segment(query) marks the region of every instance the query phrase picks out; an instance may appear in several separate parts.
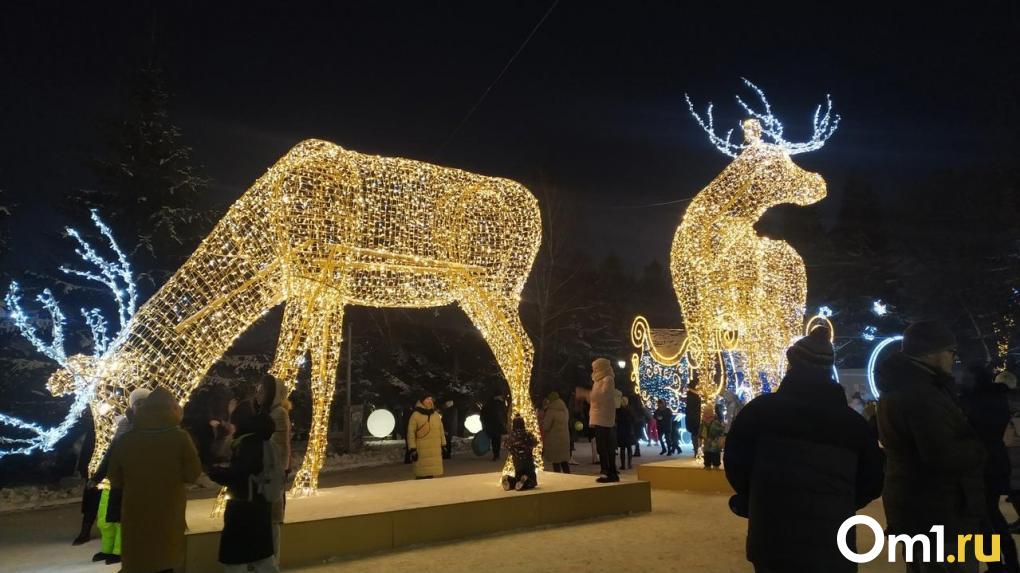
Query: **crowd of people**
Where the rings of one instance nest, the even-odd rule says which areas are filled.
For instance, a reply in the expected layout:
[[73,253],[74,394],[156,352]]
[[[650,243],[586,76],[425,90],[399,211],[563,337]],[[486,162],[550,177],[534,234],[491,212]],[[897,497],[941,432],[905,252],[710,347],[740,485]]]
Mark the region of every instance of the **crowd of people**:
[[[658,443],[664,456],[682,453],[681,430],[690,433],[692,453],[700,456],[706,469],[722,468],[734,490],[729,509],[748,520],[746,555],[757,571],[856,571],[834,541],[842,523],[881,494],[889,535],[931,536],[935,525],[944,527],[945,539],[955,540],[957,535],[999,534],[1002,563],[992,563],[988,570],[1020,573],[1012,531],[999,506],[1003,495],[1020,509],[1020,402],[1016,376],[1004,371],[996,377],[986,366],[970,365],[964,371],[964,392],[958,392],[953,373],[957,347],[951,331],[938,322],[918,322],[905,331],[901,350],[891,355],[876,369],[881,396],[876,407],[865,404],[858,393],[849,399],[831,376],[835,356],[828,329],[819,326],[787,349],[788,369],[776,392],[752,399],[734,416],[726,416],[725,402],[704,405],[696,376],[689,383],[680,416],[661,399],[651,411],[638,396],[627,396],[617,389],[615,371],[606,357],[592,361],[590,386],[577,386],[567,402],[555,391],[544,397],[539,412],[539,433],[534,435],[501,394],[481,403],[480,418],[493,460],[501,460],[504,439],[514,469],[501,480],[507,492],[537,488],[541,462],[554,472],[570,473],[576,439],[585,429],[597,453],[600,483],[616,482],[641,454],[640,443]],[[89,480],[83,500],[83,525],[75,544],[88,540],[93,523],[98,525],[102,544],[92,560],[121,564],[125,573],[171,572],[181,561],[184,546],[186,487],[203,473],[226,488],[227,498],[218,558],[226,571],[278,571],[282,522],[285,509],[284,484],[291,471],[291,426],[284,385],[265,374],[251,394],[234,397],[226,404],[226,420],[212,420],[199,450],[182,426],[179,401],[163,388],[133,390],[106,456]],[[416,403],[406,422],[407,460],[416,479],[442,477],[456,428],[436,407],[433,396],[425,394]],[[916,559],[907,563],[907,571],[977,571],[977,561],[922,563]],[[541,441],[544,460],[535,460],[533,453]],[[444,408],[456,419],[456,409],[447,401]]]
[[[988,572],[1020,572],[1010,526],[999,509],[1003,494],[1017,500],[1011,463],[1010,447],[1020,450],[1012,419],[1020,413],[1020,396],[1014,375],[1004,372],[994,379],[986,364],[966,367],[962,392],[953,375],[957,343],[951,331],[940,322],[924,321],[912,324],[903,334],[902,349],[888,357],[876,369],[880,395],[877,408],[851,408],[842,389],[832,382],[833,351],[827,328],[817,328],[787,350],[789,368],[777,391],[754,399],[736,416],[726,436],[724,459],[726,475],[736,493],[729,502],[735,514],[748,518],[747,557],[758,572],[784,571],[823,572],[857,571],[857,564],[844,557],[835,541],[841,524],[881,494],[886,520],[885,534],[912,541],[920,536],[932,551],[938,551],[937,526],[942,527],[947,554],[956,554],[958,535],[986,545],[982,549],[971,548],[965,559],[923,559],[919,548],[907,559],[907,547],[899,545],[908,572],[978,572],[977,551],[994,556],[992,536],[998,535],[1001,562],[988,563]],[[847,536],[848,547],[856,552],[856,537]],[[1020,462],[1020,451],[1012,459]]]

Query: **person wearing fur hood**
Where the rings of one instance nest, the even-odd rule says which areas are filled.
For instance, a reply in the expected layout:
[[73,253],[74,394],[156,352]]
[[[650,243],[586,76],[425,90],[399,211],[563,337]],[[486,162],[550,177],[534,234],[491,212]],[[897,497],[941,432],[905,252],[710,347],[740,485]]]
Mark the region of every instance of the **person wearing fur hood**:
[[569,426],[570,416],[567,407],[557,392],[551,392],[547,400],[548,402],[542,419],[543,443],[543,454],[545,461],[551,464],[554,472],[570,473],[569,461],[570,455],[570,430]]
[[416,479],[427,479],[443,475],[443,465],[442,450],[446,443],[441,414],[435,411],[433,397],[427,395],[417,403],[408,423],[407,440],[410,458],[413,463],[413,469]]
[[592,376],[593,385],[590,390],[582,387],[576,387],[576,396],[580,399],[588,401],[590,405],[589,416],[589,423],[595,434],[596,444],[600,459],[602,475],[596,481],[603,483],[620,481],[615,461],[617,448],[615,427],[616,419],[616,411],[622,395],[615,387],[615,374],[609,359],[599,358],[592,362]]
[[163,387],[159,387],[142,401],[134,414],[133,429],[120,437],[110,456],[109,476],[111,487],[123,489],[122,515],[122,572],[127,573],[146,573],[174,569],[184,563],[186,483],[193,483],[202,471],[197,452],[187,432],[180,427],[182,413],[177,398]]

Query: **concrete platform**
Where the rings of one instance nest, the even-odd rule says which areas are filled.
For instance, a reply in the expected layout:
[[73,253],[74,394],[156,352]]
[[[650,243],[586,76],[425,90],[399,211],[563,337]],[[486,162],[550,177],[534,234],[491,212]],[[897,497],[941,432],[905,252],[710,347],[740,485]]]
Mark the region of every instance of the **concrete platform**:
[[689,458],[647,463],[637,466],[637,479],[650,482],[652,488],[656,488],[715,494],[734,494],[733,490],[726,479],[724,470],[711,470],[705,469],[702,462]]
[[[595,483],[591,476],[550,473],[539,474],[540,487],[526,492],[504,492],[498,485],[499,473],[490,473],[322,489],[315,497],[289,500],[282,533],[281,566],[288,567],[320,563],[325,560],[419,544],[433,543],[509,530],[556,524],[604,516],[651,511],[651,490],[648,482]],[[209,517],[214,500],[201,500],[188,503],[185,571],[202,572],[219,570],[217,555],[222,520]]]

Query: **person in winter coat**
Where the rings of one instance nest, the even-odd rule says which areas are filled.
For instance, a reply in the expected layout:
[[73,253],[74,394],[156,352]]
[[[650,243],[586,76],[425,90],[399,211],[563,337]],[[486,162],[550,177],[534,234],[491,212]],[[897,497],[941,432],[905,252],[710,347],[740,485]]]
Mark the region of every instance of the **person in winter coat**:
[[417,403],[408,423],[407,440],[415,477],[419,479],[429,479],[443,475],[443,464],[442,449],[446,444],[446,439],[443,427],[441,415],[435,411],[432,396],[426,396]]
[[636,395],[628,399],[628,405],[633,421],[634,448],[633,457],[641,457],[640,446],[642,438],[646,435],[646,427],[650,419],[650,417],[642,403],[640,396]]
[[[951,373],[956,353],[956,339],[944,324],[934,321],[912,323],[904,332],[901,351],[891,355],[878,366],[877,386],[880,391],[878,414],[878,430],[887,458],[883,500],[887,521],[887,534],[927,535],[934,524],[945,526],[945,539],[956,539],[957,535],[978,533],[985,504],[983,469],[986,458],[985,448],[957,404],[952,391],[953,378]],[[949,571],[976,571],[976,560],[971,556],[966,563],[953,565],[939,564]]]
[[460,421],[458,409],[454,401],[451,399],[444,402],[442,410],[442,417],[444,430],[446,441],[443,452],[444,459],[452,459],[453,437],[457,435]]
[[658,425],[655,416],[654,410],[646,406],[642,406],[645,413],[645,418],[647,421],[646,428],[647,426],[647,437],[646,446],[650,447],[654,444],[659,443],[660,439],[658,429]]
[[[701,434],[700,427],[702,416],[702,398],[698,392],[699,380],[697,373],[694,373],[688,388],[685,403],[685,422],[687,431],[690,433],[695,457],[699,455]],[[679,439],[676,440],[677,446],[676,450],[680,452],[679,443]]]
[[515,415],[512,421],[511,430],[508,446],[513,462],[515,471],[514,475],[503,475],[502,480],[502,486],[505,491],[512,489],[519,491],[535,488],[537,484],[536,466],[533,451],[537,442],[536,437],[526,430],[524,420],[519,415]]
[[590,404],[589,421],[594,433],[603,475],[595,480],[600,483],[619,482],[619,477],[615,461],[617,447],[615,425],[618,392],[615,387],[615,375],[610,361],[605,358],[599,358],[592,362],[592,375],[593,386],[591,390],[581,387],[576,387],[576,394],[579,399],[587,400]]
[[1005,571],[1012,573],[1020,572],[1015,543],[1010,533],[1008,524],[999,506],[1001,496],[1008,494],[1010,487],[1010,462],[1003,436],[1011,421],[1008,399],[1008,388],[1003,385],[994,383],[992,372],[981,364],[973,364],[967,367],[966,375],[972,387],[962,401],[967,418],[986,450],[988,455],[984,468],[985,508],[985,522],[981,530],[987,534],[999,534],[1002,554],[1006,565]]
[[569,465],[570,451],[570,439],[569,414],[565,403],[556,392],[551,392],[547,399],[548,403],[542,421],[542,431],[544,439],[543,446],[543,456],[546,462],[551,464],[554,472],[571,473]]
[[673,419],[673,413],[666,403],[664,399],[659,399],[654,414],[655,425],[657,429],[658,439],[661,448],[660,455],[672,455],[675,451],[676,445],[673,439],[674,435],[672,431]]
[[186,501],[185,484],[194,482],[201,473],[200,460],[190,437],[180,426],[182,412],[178,402],[167,389],[159,387],[141,402],[134,416],[133,429],[122,436],[111,454],[108,473],[112,488],[122,488],[122,573],[150,573],[174,569],[182,563],[184,555],[185,511]]
[[[291,442],[290,403],[286,397],[286,387],[272,375],[267,373],[262,377],[256,396],[259,406],[259,413],[268,417],[273,423],[274,431],[270,440],[278,462],[277,466],[282,473],[279,477],[282,483],[290,475],[292,460]],[[271,512],[274,562],[279,565],[280,536],[286,505],[286,494],[282,490],[279,496],[271,501]]]
[[482,408],[480,414],[483,430],[490,438],[492,451],[492,461],[498,460],[500,456],[503,437],[506,433],[506,429],[508,417],[507,412],[506,403],[503,396],[497,395],[491,400],[485,403]]
[[[747,558],[759,572],[837,573],[856,571],[858,566],[841,555],[836,544],[837,531],[844,521],[882,493],[882,454],[864,419],[848,407],[844,391],[830,378],[834,355],[827,328],[817,328],[787,349],[788,370],[776,392],[755,397],[735,416],[726,439],[724,461],[726,477],[736,493],[729,502],[735,514],[748,518]],[[850,535],[848,544],[855,548],[855,537]]]
[[629,399],[624,396],[621,401],[621,406],[617,408],[615,420],[616,426],[617,442],[620,454],[620,470],[632,469],[632,464],[633,448],[636,442],[635,438],[634,429],[635,423],[629,405]]
[[99,485],[101,492],[96,523],[100,531],[101,541],[101,550],[92,557],[92,561],[103,561],[107,564],[121,563],[122,537],[120,519],[122,490],[110,488],[107,477],[111,452],[119,442],[121,437],[131,430],[135,412],[145,398],[150,394],[150,390],[143,388],[137,388],[129,394],[129,405],[124,414],[115,420],[115,432],[108,449],[91,481]]
[[[1014,508],[1015,512],[1020,516],[1020,418],[1020,387],[1018,387],[1017,377],[1009,371],[1002,371],[995,377],[995,382],[1007,388],[1007,398],[1011,419],[1010,428],[1013,432],[1011,444],[1007,444],[1007,452],[1011,467],[1010,480],[1010,489],[1008,499]],[[1020,519],[1010,526],[1015,529],[1020,526]]]
[[707,469],[719,469],[721,462],[721,454],[723,450],[726,433],[726,428],[717,412],[715,408],[708,408],[705,412],[702,424],[700,426],[700,442],[702,446],[704,467]]
[[228,496],[219,548],[219,562],[224,564],[226,573],[252,571],[269,573],[278,571],[274,556],[272,517],[272,499],[268,499],[254,486],[265,465],[270,462],[264,458],[266,442],[272,439],[275,429],[274,423],[268,414],[256,412],[254,405],[249,399],[239,403],[231,415],[230,424],[232,431],[231,455],[229,466],[214,466],[207,471],[212,480],[228,488]]

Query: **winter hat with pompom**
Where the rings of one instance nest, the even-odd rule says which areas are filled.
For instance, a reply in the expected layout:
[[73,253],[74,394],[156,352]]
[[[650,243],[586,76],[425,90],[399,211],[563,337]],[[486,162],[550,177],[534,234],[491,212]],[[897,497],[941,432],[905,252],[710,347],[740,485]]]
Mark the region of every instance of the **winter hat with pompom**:
[[791,366],[797,365],[828,369],[834,365],[834,354],[833,347],[830,341],[830,330],[826,327],[820,326],[812,329],[810,333],[796,342],[788,349],[786,354]]

